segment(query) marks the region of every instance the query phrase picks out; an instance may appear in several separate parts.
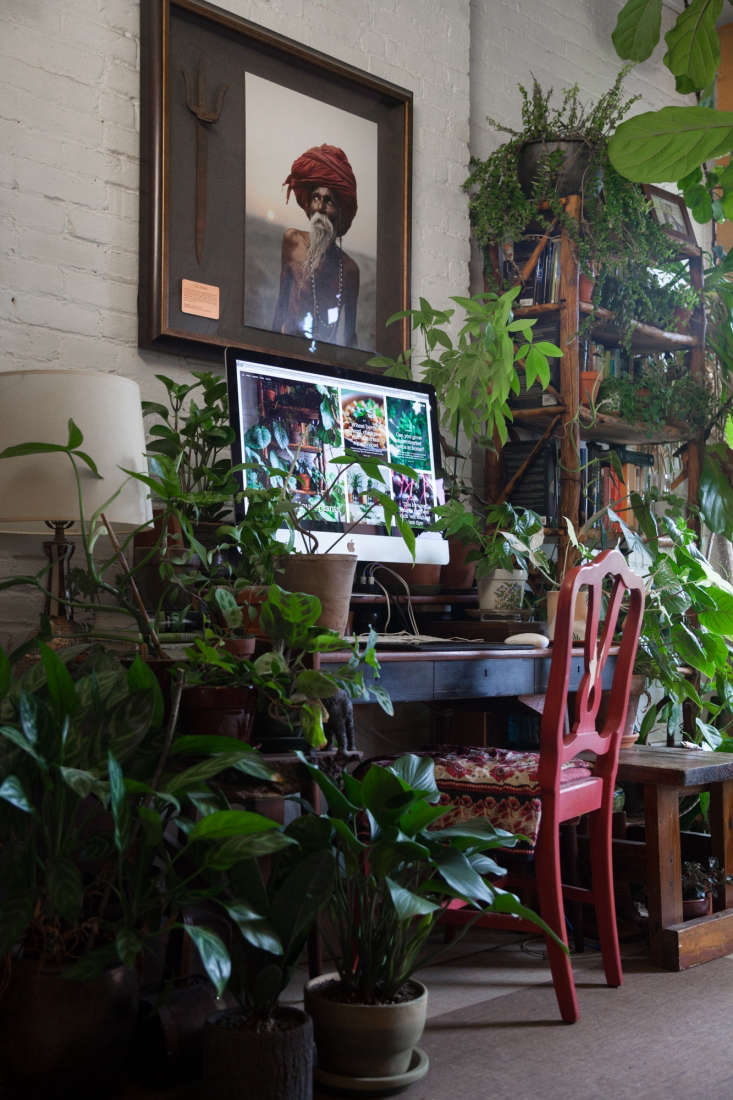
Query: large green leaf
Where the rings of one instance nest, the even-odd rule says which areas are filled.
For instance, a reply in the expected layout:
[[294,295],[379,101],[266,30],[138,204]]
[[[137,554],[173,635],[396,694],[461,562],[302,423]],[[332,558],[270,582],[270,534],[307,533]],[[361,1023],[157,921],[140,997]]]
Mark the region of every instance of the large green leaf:
[[189,835],[189,840],[195,840],[200,838],[217,839],[222,839],[233,836],[244,836],[260,833],[279,828],[277,822],[260,814],[250,811],[228,810],[214,812],[196,823]]
[[691,4],[679,15],[673,27],[664,37],[669,49],[664,57],[664,63],[676,78],[677,91],[684,94],[705,88],[714,80],[720,59],[720,47],[716,24],[722,8],[723,0],[692,0]]
[[215,870],[227,870],[242,860],[252,860],[264,855],[271,855],[296,842],[282,832],[275,830],[241,836],[230,837],[206,855],[206,865]]
[[26,796],[20,781],[16,776],[10,775],[4,780],[0,786],[0,798],[6,801],[20,810],[27,813],[34,813],[33,808]]
[[400,885],[390,878],[386,878],[386,883],[399,920],[403,921],[410,920],[415,917],[428,915],[438,909],[439,905],[428,900]]
[[336,863],[334,854],[331,850],[313,851],[303,858],[296,859],[290,872],[273,895],[271,910],[272,921],[285,947],[286,956],[299,955],[306,938],[313,926],[316,916],[333,891],[336,874]]
[[391,766],[392,770],[417,793],[438,797],[439,792],[434,775],[434,765],[431,757],[423,757],[412,753],[398,758]]
[[283,945],[269,918],[255,911],[243,903],[225,906],[228,913],[239,929],[244,939],[255,948],[277,955],[283,955]]
[[66,666],[49,646],[41,643],[39,650],[46,675],[49,694],[53,703],[56,716],[59,721],[66,715],[74,715],[78,709],[78,701],[73,681]]
[[723,443],[706,446],[700,484],[699,504],[704,521],[710,530],[733,540],[733,488],[730,477],[730,450]]
[[227,949],[222,940],[214,933],[207,929],[198,926],[185,924],[182,928],[195,944],[207,974],[215,988],[218,996],[222,995],[231,974],[231,960]]
[[619,14],[612,38],[617,54],[623,59],[638,62],[646,60],[652,53],[660,37],[662,4],[662,0],[628,0]]
[[687,107],[672,106],[653,112],[646,112],[620,123],[609,143],[609,154],[612,164],[621,175],[639,182],[677,181],[705,161],[733,150],[733,112],[693,106]]

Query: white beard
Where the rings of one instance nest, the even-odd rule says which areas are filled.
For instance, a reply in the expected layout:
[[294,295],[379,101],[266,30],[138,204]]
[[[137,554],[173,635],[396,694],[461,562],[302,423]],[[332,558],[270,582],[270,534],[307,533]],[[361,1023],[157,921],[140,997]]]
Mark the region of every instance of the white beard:
[[336,235],[335,227],[329,218],[324,214],[317,212],[312,215],[310,222],[310,233],[306,259],[306,265],[309,270],[314,272],[319,268],[328,249]]

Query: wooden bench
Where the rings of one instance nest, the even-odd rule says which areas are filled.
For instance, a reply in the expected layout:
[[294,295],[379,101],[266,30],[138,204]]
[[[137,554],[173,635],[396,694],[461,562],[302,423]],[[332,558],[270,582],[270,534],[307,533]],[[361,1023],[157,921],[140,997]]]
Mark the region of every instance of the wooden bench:
[[681,796],[704,790],[710,791],[711,852],[729,873],[733,873],[733,753],[718,753],[661,747],[634,746],[620,751],[617,777],[619,781],[641,783],[644,789],[645,842],[614,839],[614,861],[622,877],[627,877],[632,866],[645,859],[650,948],[653,960],[666,969],[680,970],[733,952],[733,885],[725,888],[714,900],[715,911],[710,915],[682,922],[681,852],[679,802]]

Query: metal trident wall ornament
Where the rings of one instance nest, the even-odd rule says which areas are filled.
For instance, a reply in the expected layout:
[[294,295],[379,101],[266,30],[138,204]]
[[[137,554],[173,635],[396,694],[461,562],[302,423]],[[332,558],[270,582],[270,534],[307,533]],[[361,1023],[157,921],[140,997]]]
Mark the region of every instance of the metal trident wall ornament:
[[224,84],[217,91],[215,107],[210,111],[205,108],[206,93],[203,66],[199,64],[196,80],[197,90],[196,103],[193,94],[193,78],[185,70],[181,70],[184,79],[186,92],[186,105],[197,121],[196,128],[196,186],[195,209],[195,246],[197,260],[200,264],[203,253],[206,225],[207,189],[208,139],[207,127],[216,122],[220,117],[224,97],[229,86]]

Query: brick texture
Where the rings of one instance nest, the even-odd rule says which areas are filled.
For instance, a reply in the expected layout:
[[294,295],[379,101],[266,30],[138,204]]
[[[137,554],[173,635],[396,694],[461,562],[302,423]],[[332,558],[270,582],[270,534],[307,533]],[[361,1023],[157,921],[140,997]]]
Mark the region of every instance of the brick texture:
[[[0,370],[58,365],[115,371],[139,381],[145,398],[161,397],[156,371],[185,379],[195,364],[177,357],[140,351],[136,344],[139,99],[139,3],[135,0],[5,0],[0,9],[0,138],[4,154],[0,162]],[[515,83],[533,71],[540,80],[577,80],[592,95],[609,86],[617,67],[609,39],[620,0],[356,0],[229,0],[229,10],[414,92],[412,267],[413,296],[424,295],[437,304],[469,289],[469,227],[461,184],[467,173],[470,140],[475,152],[485,154],[496,140],[483,121],[488,112],[516,122]],[[673,94],[667,74],[656,61],[640,67],[628,86],[643,93],[646,105],[658,106]],[[23,599],[0,600],[0,642],[27,631],[33,620]],[[19,553],[0,538],[0,577],[16,569]]]

